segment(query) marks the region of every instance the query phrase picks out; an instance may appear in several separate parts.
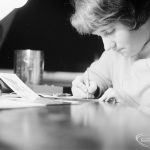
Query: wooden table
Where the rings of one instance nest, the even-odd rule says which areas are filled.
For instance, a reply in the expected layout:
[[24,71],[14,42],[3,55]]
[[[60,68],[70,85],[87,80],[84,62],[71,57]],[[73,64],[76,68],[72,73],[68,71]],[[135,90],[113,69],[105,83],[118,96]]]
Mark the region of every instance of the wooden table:
[[[142,110],[132,106],[113,105],[102,103],[89,102],[91,103],[84,103],[80,105],[57,105],[45,107],[33,108],[16,109],[0,110],[0,149],[5,150],[133,150],[150,149],[149,147],[145,147],[150,145],[150,118],[149,111]],[[147,141],[142,143],[140,142],[141,138],[145,138],[147,135]]]
[[[135,103],[129,100],[125,102],[127,103],[114,105],[106,103],[90,102],[85,102],[79,105],[53,105],[45,107],[32,108],[14,109],[10,109],[0,110],[0,150],[146,150],[150,150],[150,108],[145,108],[137,106]],[[70,87],[72,79],[78,74],[53,72],[46,73],[45,71],[44,75],[44,79],[45,83],[51,84],[56,82],[66,87]],[[60,87],[59,92],[63,91]],[[37,91],[40,90],[36,88]]]

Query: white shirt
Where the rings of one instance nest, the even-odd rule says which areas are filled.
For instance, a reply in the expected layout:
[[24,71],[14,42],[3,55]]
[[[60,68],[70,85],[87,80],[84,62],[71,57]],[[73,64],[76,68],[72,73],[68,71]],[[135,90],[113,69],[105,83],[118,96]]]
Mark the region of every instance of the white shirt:
[[90,69],[90,75],[89,77],[97,83],[100,89],[101,93],[105,92],[109,87],[113,87],[115,90],[119,92],[119,94],[125,95],[130,97],[140,104],[143,105],[150,106],[150,58],[134,60],[133,59],[129,57],[125,57],[118,53],[112,50],[110,50],[104,52],[99,60],[94,62],[91,66]]

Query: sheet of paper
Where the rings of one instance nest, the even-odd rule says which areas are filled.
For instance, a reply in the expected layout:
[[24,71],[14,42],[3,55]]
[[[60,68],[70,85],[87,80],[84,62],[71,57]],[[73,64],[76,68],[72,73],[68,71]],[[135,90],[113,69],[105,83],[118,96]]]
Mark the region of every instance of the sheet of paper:
[[81,104],[81,102],[80,101],[70,100],[63,98],[65,99],[61,98],[63,99],[59,98],[59,99],[52,97],[46,97],[48,98],[44,97],[40,97],[42,98],[38,98],[36,101],[36,102],[41,103],[45,103],[46,105],[59,104]]
[[59,95],[55,94],[47,94],[39,93],[39,97],[40,96],[44,98],[48,98],[59,99],[69,101],[67,100],[72,101],[93,101],[97,99],[93,99],[81,98],[73,96],[63,94],[61,95],[57,94]]
[[42,107],[47,105],[43,103],[40,103],[30,102],[23,98],[15,96],[8,94],[5,95],[5,94],[1,96],[0,97],[0,109],[16,108],[20,108],[33,107]]
[[70,102],[66,100],[67,101],[63,100],[61,100],[63,101],[54,99],[46,98],[39,98],[35,100],[37,101],[31,102],[28,101],[24,98],[19,97],[15,94],[4,94],[0,96],[0,109],[4,109],[17,108],[35,107],[42,107],[51,105],[55,105],[66,104],[64,105],[68,104],[66,105],[70,104],[68,105],[73,104],[79,104],[79,102],[75,101]]
[[19,96],[26,99],[28,101],[32,102],[39,97],[38,94],[37,94],[33,91],[27,86],[25,85],[23,81],[19,79],[19,77],[15,74],[4,73],[0,73],[0,78],[3,82],[7,84],[8,88],[9,87]]
[[0,73],[0,79],[10,88],[15,92],[12,94],[4,94],[1,96],[0,97],[0,109],[13,108],[31,107],[35,107],[52,105],[65,104],[80,104],[80,101],[76,100],[68,95],[63,95],[59,93],[54,96],[50,95],[40,95],[31,90],[31,89],[18,78],[16,74],[2,73]]

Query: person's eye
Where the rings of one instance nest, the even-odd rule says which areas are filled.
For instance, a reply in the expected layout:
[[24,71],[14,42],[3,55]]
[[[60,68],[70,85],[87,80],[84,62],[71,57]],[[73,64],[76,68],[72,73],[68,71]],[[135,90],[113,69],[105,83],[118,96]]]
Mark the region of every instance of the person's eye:
[[111,30],[106,30],[103,34],[105,35],[103,36],[108,36],[114,33],[115,31],[115,29],[109,29]]

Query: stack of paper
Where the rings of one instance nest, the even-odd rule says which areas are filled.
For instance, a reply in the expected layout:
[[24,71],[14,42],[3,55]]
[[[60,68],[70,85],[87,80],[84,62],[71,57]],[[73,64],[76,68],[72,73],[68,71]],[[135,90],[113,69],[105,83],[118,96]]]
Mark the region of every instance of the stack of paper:
[[18,78],[16,74],[2,73],[0,73],[0,78],[8,87],[14,91],[14,93],[12,94],[4,94],[0,96],[0,109],[5,108],[12,108],[29,107],[38,107],[50,105],[63,104],[78,104],[81,102],[79,101],[71,100],[73,101],[67,100],[67,97],[65,98],[57,96],[53,97],[50,94],[49,96],[40,94],[40,95],[36,93],[32,90]]

